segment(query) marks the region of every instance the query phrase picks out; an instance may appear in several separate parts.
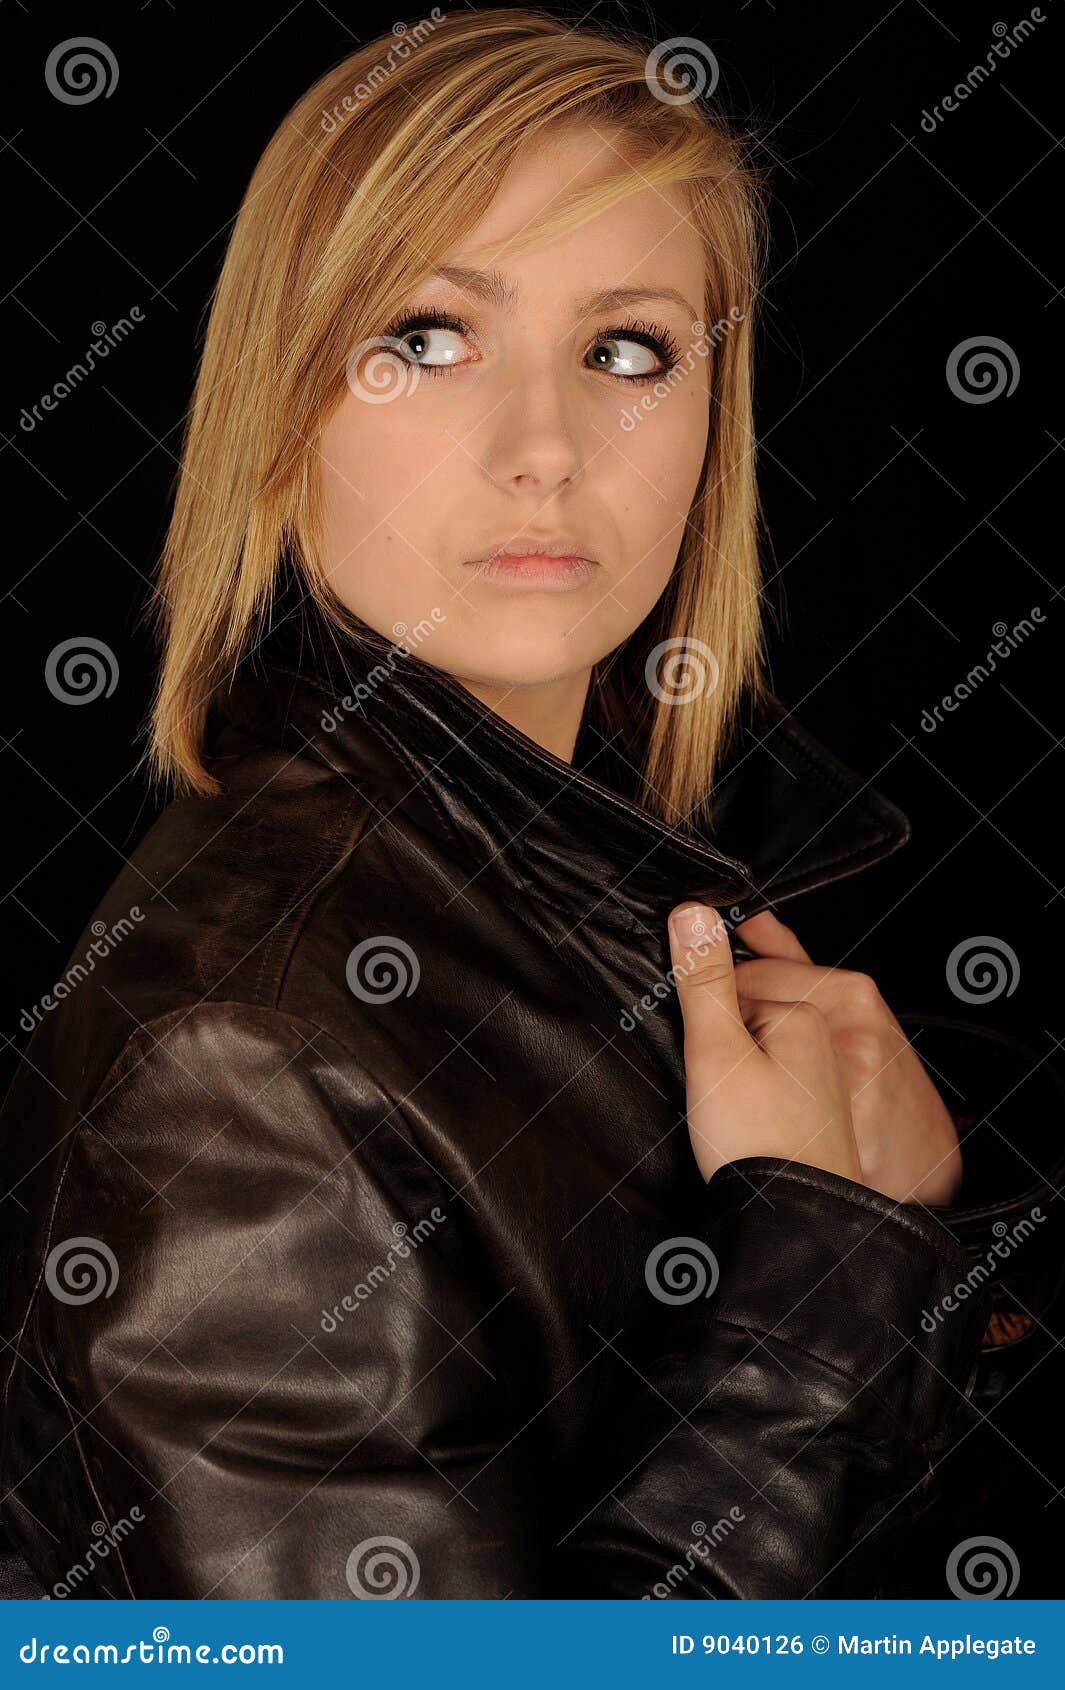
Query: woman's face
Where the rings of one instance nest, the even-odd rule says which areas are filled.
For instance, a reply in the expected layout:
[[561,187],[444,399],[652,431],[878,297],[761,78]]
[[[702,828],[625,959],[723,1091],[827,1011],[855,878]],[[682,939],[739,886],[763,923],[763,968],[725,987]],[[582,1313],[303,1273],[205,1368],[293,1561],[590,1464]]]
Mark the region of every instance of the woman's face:
[[[377,631],[474,686],[531,686],[580,675],[623,642],[659,600],[674,566],[705,453],[708,421],[707,359],[688,352],[700,335],[705,281],[703,249],[681,191],[643,190],[541,248],[496,264],[494,249],[569,191],[589,184],[619,165],[619,145],[582,128],[518,158],[476,229],[409,298],[398,318],[348,361],[348,390],[324,430],[320,450],[325,510],[325,565],[338,598]],[[501,545],[515,553],[552,546],[585,561],[519,559],[485,565]],[[678,358],[681,363],[667,389],[660,383]]]

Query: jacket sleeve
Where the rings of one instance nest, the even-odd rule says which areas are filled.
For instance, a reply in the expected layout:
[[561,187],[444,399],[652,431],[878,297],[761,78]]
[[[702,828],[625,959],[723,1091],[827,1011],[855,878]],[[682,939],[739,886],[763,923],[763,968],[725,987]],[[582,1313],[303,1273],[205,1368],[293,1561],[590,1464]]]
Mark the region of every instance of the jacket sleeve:
[[[721,1270],[713,1296],[685,1303],[655,1301],[647,1333],[633,1333],[632,1395],[590,1444],[611,1449],[579,1523],[560,1544],[543,1515],[544,1484],[522,1438],[531,1411],[493,1343],[503,1302],[470,1270],[461,1214],[377,1087],[340,1046],[300,1021],[242,1005],[211,1005],[170,1017],[133,1038],[72,1142],[21,1344],[5,1480],[26,1555],[50,1587],[88,1565],[62,1593],[95,1597],[280,1598],[803,1595],[834,1573],[861,1512],[917,1478],[965,1385],[979,1339],[977,1301],[924,1325],[964,1271],[931,1222],[844,1181],[772,1160],[729,1164],[699,1194],[699,1227]],[[674,1570],[695,1537],[705,1544],[714,1527],[714,1545],[679,1579]],[[725,1538],[715,1526],[735,1506],[743,1518]],[[751,1202],[751,1174],[778,1176]]]
[[[22,1362],[11,1384],[5,1488],[21,1549],[44,1583],[68,1596],[146,1598],[448,1598],[536,1593],[541,1584],[535,1475],[508,1457],[506,1445],[520,1423],[493,1351],[491,1302],[467,1267],[460,1212],[385,1095],[337,1041],[297,1018],[241,1004],[207,1004],[151,1024],[128,1043],[73,1140],[51,1222],[44,1268],[19,1347]],[[474,1499],[467,1488],[490,1462]]]
[[566,1581],[588,1596],[785,1598],[870,1594],[847,1586],[852,1557],[876,1525],[910,1504],[929,1478],[931,1461],[947,1444],[958,1410],[971,1387],[990,1308],[989,1290],[972,1277],[970,1259],[927,1209],[894,1202],[855,1182],[784,1159],[747,1157],[725,1165],[707,1182],[688,1237],[657,1266],[661,1303],[631,1349],[632,1399],[612,1422],[609,1454],[599,1469],[589,1510],[560,1548]]

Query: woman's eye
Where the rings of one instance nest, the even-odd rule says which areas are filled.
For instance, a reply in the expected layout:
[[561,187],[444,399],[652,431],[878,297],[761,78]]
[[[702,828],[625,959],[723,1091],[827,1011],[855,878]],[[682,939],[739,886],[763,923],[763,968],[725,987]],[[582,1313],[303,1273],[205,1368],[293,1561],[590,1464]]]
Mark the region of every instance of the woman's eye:
[[[384,341],[411,363],[432,373],[442,373],[465,364],[478,361],[478,353],[470,347],[471,330],[459,319],[427,311],[409,314],[396,320],[385,333]],[[639,335],[632,329],[627,335],[609,331],[598,334],[586,357],[586,365],[618,378],[636,381],[655,379],[672,367],[676,353],[670,337],[640,330]]]
[[463,361],[464,338],[460,332],[448,328],[429,326],[409,330],[398,337],[404,349],[404,355],[409,356],[411,362],[427,367],[443,367],[455,365]]
[[614,338],[604,337],[595,342],[588,354],[594,367],[614,375],[625,377],[641,377],[663,373],[663,359],[650,347],[632,339],[621,337]]

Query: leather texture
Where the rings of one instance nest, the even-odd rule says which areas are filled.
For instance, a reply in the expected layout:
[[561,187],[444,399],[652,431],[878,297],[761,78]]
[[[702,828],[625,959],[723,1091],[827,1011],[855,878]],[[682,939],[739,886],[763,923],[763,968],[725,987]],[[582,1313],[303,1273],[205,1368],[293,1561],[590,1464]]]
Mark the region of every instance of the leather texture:
[[46,1587],[83,1597],[794,1597],[875,1592],[853,1587],[858,1547],[881,1518],[928,1508],[933,1466],[975,1381],[993,1303],[986,1283],[931,1320],[972,1266],[949,1211],[896,1204],[856,1183],[776,1158],[742,1157],[703,1183],[687,1141],[680,1014],[669,985],[665,915],[684,896],[702,893],[734,918],[863,868],[906,843],[907,819],[770,702],[737,743],[719,790],[712,837],[681,837],[625,795],[625,761],[587,725],[572,766],[543,751],[447,676],[370,632],[341,649],[312,613],[288,621],[237,671],[212,728],[220,796],[172,802],[135,851],[73,952],[84,959],[96,934],[122,935],[40,1022],[2,1113],[2,1148],[13,1189],[3,1243],[3,1514],[9,1536]]

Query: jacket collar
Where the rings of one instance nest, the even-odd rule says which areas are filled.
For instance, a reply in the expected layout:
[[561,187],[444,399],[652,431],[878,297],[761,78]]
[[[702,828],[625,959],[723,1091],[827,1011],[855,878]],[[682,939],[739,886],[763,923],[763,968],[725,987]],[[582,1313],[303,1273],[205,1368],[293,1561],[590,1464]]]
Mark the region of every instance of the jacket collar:
[[333,768],[370,796],[386,818],[393,808],[438,834],[442,821],[456,833],[471,881],[492,860],[529,892],[586,917],[627,928],[662,919],[674,904],[687,896],[702,896],[738,920],[764,907],[862,869],[903,846],[911,834],[906,816],[803,729],[775,697],[749,709],[716,782],[711,831],[696,836],[671,826],[634,801],[634,772],[590,719],[582,729],[572,764],[556,757],[475,698],[454,678],[367,627],[345,641],[310,602],[283,616],[260,646],[243,660],[216,704],[223,721]]

